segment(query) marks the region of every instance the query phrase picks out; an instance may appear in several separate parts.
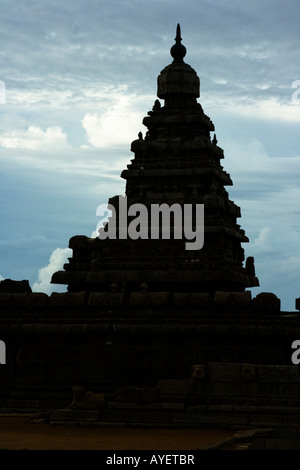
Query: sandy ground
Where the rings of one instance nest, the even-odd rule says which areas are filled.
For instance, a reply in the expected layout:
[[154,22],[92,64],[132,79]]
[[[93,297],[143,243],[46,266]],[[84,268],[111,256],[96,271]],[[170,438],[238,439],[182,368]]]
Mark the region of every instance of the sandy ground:
[[43,423],[32,423],[29,417],[0,417],[0,449],[17,450],[120,450],[199,450],[216,445],[230,438],[236,433],[232,430],[220,429],[200,429],[134,428],[67,425]]

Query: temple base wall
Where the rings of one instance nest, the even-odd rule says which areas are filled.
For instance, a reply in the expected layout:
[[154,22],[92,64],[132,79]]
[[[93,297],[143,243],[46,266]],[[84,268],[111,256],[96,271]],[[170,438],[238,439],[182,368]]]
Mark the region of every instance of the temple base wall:
[[194,422],[201,425],[217,422],[231,424],[236,420],[250,426],[260,408],[258,416],[282,414],[282,409],[291,420],[298,419],[300,386],[297,366],[292,363],[292,342],[300,338],[300,326],[297,312],[280,312],[280,301],[272,294],[260,294],[253,300],[249,292],[239,293],[218,292],[214,294],[136,292],[127,298],[121,293],[90,293],[82,292],[62,294],[1,293],[0,339],[6,344],[6,363],[1,365],[0,407],[9,410],[67,410],[73,398],[73,388],[79,386],[93,393],[102,394],[107,405],[100,419],[107,421],[165,422],[174,425]]

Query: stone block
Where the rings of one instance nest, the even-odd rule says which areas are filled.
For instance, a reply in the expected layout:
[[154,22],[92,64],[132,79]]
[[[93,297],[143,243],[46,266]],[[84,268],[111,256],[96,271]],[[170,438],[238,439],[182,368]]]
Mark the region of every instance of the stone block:
[[299,375],[299,371],[297,366],[275,365],[259,365],[256,367],[257,371],[257,375],[258,381],[263,382],[299,382],[300,380]]
[[203,403],[212,399],[213,397],[214,382],[211,382],[207,380],[202,380],[192,379],[191,382],[191,394],[188,399],[189,403],[196,405],[195,404]]
[[230,292],[217,291],[215,294],[214,299],[214,303],[217,305],[228,305],[232,306],[237,305],[243,305],[248,304],[251,300],[251,293],[250,291],[240,292]]
[[197,364],[199,365],[195,365],[191,366],[191,378],[194,380],[204,380],[206,377],[206,366],[203,364]]
[[222,382],[240,382],[241,378],[240,371],[240,364],[234,363],[208,363],[207,368],[208,376],[211,381]]
[[9,279],[5,279],[1,281],[0,282],[0,292],[9,293],[31,293],[32,291],[28,280],[17,281]]
[[242,378],[242,381],[240,385],[240,393],[243,400],[247,400],[248,402],[249,403],[256,400],[256,397],[260,396],[260,394],[259,389],[261,384],[258,383],[257,380],[253,381],[248,380],[248,379],[244,381]]
[[266,440],[263,438],[256,438],[251,445],[250,450],[257,450],[255,451],[261,450],[265,450],[266,444]]
[[207,305],[211,302],[210,301],[211,298],[209,293],[174,293],[172,302],[174,306],[196,306]]
[[133,403],[135,400],[135,392],[134,387],[126,386],[122,387],[117,387],[114,394],[114,400],[118,402],[129,402]]
[[212,427],[213,426],[218,427],[239,426],[243,426],[247,425],[247,414],[236,414],[231,412],[214,411],[210,410],[198,412],[194,410],[190,412],[173,412],[173,423],[179,425],[195,425]]
[[31,294],[25,293],[14,293],[10,295],[9,301],[9,305],[18,307],[24,307],[26,303],[27,296]]
[[69,248],[74,249],[86,248],[88,244],[89,240],[87,236],[83,235],[76,235],[72,237],[71,237],[69,241]]
[[160,410],[163,408],[162,403],[158,402],[154,403],[139,403],[127,402],[115,401],[111,401],[107,403],[106,409],[115,410],[113,409],[120,410],[127,410],[131,409],[138,410],[156,410],[154,411]]
[[182,412],[185,408],[185,404],[183,403],[176,403],[164,402],[166,403],[162,403],[162,409],[171,410],[182,410]]
[[236,401],[237,397],[239,397],[241,392],[240,389],[240,383],[235,381],[229,382],[220,381],[216,381],[211,383],[213,384],[212,388],[212,393],[211,397],[213,397],[218,400],[221,398],[224,403],[232,403],[232,401]]
[[293,450],[298,450],[299,452],[300,448],[300,440],[294,440],[293,446]]
[[106,422],[114,422],[126,424],[135,424],[140,423],[148,425],[152,423],[158,424],[165,423],[167,424],[171,422],[172,416],[172,411],[168,410],[156,409],[158,410],[152,409],[129,408],[127,409],[108,409],[104,410],[101,414],[101,421]]
[[159,396],[158,387],[150,387],[152,388],[144,387],[136,387],[135,390],[135,402],[143,404],[156,402],[159,400]]
[[187,397],[192,394],[192,381],[187,379],[165,379],[159,381],[159,393],[162,400],[168,400],[172,401],[183,400]]
[[51,278],[51,283],[54,284],[65,284],[67,279],[69,282],[71,275],[70,277],[70,272],[66,272],[66,271],[61,270],[54,273],[53,274]]
[[264,384],[268,386],[269,385],[270,404],[275,404],[275,405],[284,403],[289,404],[295,406],[299,406],[300,396],[300,382],[273,382],[269,383],[265,381],[264,383],[260,383],[260,386]]
[[277,439],[297,439],[298,437],[297,429],[293,427],[280,427],[282,428],[275,429],[272,434],[272,438],[273,437]]
[[122,306],[124,303],[124,293],[115,292],[109,293],[111,292],[92,292],[89,294],[88,305],[93,307],[98,306],[104,307],[106,306],[115,307]]
[[6,307],[10,305],[10,301],[12,294],[8,293],[4,293],[0,292],[0,306],[2,307]]
[[57,410],[53,410],[51,414],[50,420],[53,422],[60,422],[58,421],[67,422],[96,422],[100,420],[100,414],[99,410],[83,410],[59,409]]
[[279,450],[293,450],[294,444],[294,443],[293,439],[266,439],[265,442],[265,450],[274,450],[272,451]]
[[293,426],[295,427],[299,425],[300,421],[300,416],[299,411],[297,412],[293,409],[288,412],[284,414],[282,419],[282,423],[285,427],[288,426]]
[[49,305],[50,300],[48,295],[44,293],[40,292],[42,293],[35,292],[28,295],[25,299],[25,305],[28,307],[44,307],[48,305]]
[[276,294],[263,292],[259,294],[252,300],[252,304],[254,308],[262,310],[267,312],[270,311],[276,311],[280,312],[281,303],[280,299],[275,295]]
[[169,301],[169,296],[170,296],[169,292],[132,292],[130,296],[129,303],[130,305],[135,306],[164,306],[168,305]]
[[149,403],[153,403],[158,402],[159,398],[159,394],[158,387],[133,387],[127,386],[129,387],[121,387],[116,389],[114,400],[120,402],[128,402],[144,404]]
[[244,363],[246,364],[241,364],[240,369],[240,371],[241,381],[246,382],[254,382],[256,378],[256,368],[254,364],[248,364]]
[[249,416],[249,425],[251,426],[266,427],[277,427],[282,426],[283,422],[282,420],[282,416],[280,413],[276,413],[274,409],[273,413],[267,414],[262,413],[258,414],[253,413],[255,414],[250,413]]
[[69,293],[71,292],[63,293],[52,293],[50,297],[50,305],[55,307],[62,306],[70,306],[74,307],[83,306],[85,305],[86,295],[86,291],[81,291],[83,292],[79,292]]
[[100,410],[104,408],[105,404],[105,397],[103,394],[85,390],[85,388],[81,386],[73,386],[73,400],[70,405],[70,409],[75,410]]

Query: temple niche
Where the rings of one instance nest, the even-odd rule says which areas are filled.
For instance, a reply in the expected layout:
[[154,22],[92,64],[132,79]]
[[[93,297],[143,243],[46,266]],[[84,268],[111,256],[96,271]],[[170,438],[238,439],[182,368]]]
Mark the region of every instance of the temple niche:
[[[149,291],[190,292],[202,292],[229,291],[242,292],[247,288],[259,285],[252,256],[246,260],[242,244],[249,241],[243,229],[236,222],[241,216],[240,209],[229,197],[225,187],[232,185],[232,180],[221,164],[224,154],[217,141],[214,125],[197,101],[200,95],[200,81],[194,69],[184,61],[186,49],[181,42],[180,26],[178,24],[175,42],[170,51],[173,61],[160,72],[157,81],[157,96],[152,109],[142,121],[147,130],[140,133],[130,146],[134,156],[120,176],[126,180],[126,196],[128,208],[137,203],[142,204],[150,211],[154,204],[181,205],[183,215],[186,205],[204,205],[204,245],[199,249],[187,249],[184,236],[179,239],[175,237],[171,227],[170,239],[139,238],[132,240],[128,236],[125,240],[118,236],[114,239],[93,239],[82,236],[75,236],[70,241],[69,247],[73,249],[73,256],[60,272],[53,274],[52,283],[67,284],[69,292],[83,291],[108,291],[112,283],[120,291],[129,293],[138,289],[143,282]],[[118,196],[108,200],[116,209],[115,220],[108,222],[119,226]],[[197,222],[193,215],[193,232],[197,230]]]

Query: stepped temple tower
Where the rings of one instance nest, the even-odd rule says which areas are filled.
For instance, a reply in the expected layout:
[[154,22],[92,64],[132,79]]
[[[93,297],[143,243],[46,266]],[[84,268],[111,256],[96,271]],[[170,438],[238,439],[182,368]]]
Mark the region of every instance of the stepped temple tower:
[[[183,236],[179,239],[174,237],[174,223],[170,228],[170,239],[154,239],[147,233],[145,238],[132,239],[108,238],[103,240],[77,236],[72,238],[69,245],[73,250],[73,256],[62,272],[55,273],[51,282],[68,285],[69,292],[82,291],[101,291],[109,289],[112,284],[120,291],[131,292],[139,288],[142,283],[151,291],[207,292],[222,291],[243,291],[248,287],[259,286],[255,273],[253,258],[248,258],[244,266],[244,251],[241,244],[249,241],[244,232],[235,220],[241,216],[239,207],[230,200],[224,187],[232,185],[231,178],[219,162],[224,158],[222,149],[218,146],[213,123],[196,100],[200,95],[200,81],[194,69],[184,62],[186,48],[181,44],[180,29],[178,24],[175,42],[170,51],[173,62],[162,70],[157,81],[157,100],[143,122],[147,129],[144,138],[141,132],[131,145],[134,158],[121,175],[126,181],[126,202],[128,207],[136,203],[143,204],[150,211],[154,204],[180,205],[184,211],[185,205],[204,205],[204,246],[197,249],[186,249],[186,241]],[[119,227],[119,200],[117,196],[109,201],[116,210],[116,220],[109,221]],[[197,230],[195,215],[193,213],[193,233]],[[162,229],[160,220],[160,235]]]

